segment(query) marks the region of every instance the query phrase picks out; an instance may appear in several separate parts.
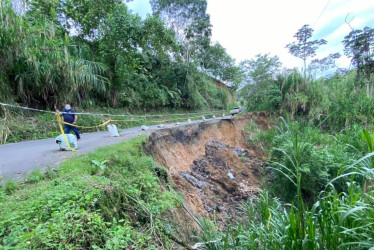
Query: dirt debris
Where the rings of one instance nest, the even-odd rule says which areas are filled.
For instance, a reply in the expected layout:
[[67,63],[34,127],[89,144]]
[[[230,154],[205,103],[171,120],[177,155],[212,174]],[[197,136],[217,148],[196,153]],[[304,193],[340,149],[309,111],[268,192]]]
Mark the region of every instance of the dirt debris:
[[250,122],[256,122],[261,129],[268,130],[266,116],[261,113],[242,116],[234,119],[229,119],[210,121],[200,124],[191,124],[171,129],[160,130],[151,134],[148,145],[146,146],[147,150],[156,160],[160,164],[168,169],[176,189],[184,194],[186,204],[192,212],[200,216],[211,217],[215,214],[217,220],[224,226],[226,221],[240,215],[238,208],[242,202],[248,200],[260,191],[259,180],[261,176],[264,154],[251,145],[247,144],[242,132],[245,126]]
[[259,185],[258,176],[254,175],[260,172],[258,169],[259,165],[253,162],[247,161],[245,157],[249,157],[248,151],[244,149],[228,145],[213,139],[206,144],[206,154],[200,157],[194,161],[189,172],[180,171],[179,174],[194,187],[195,191],[200,197],[206,212],[210,215],[215,212],[218,220],[223,221],[238,215],[238,208],[241,202],[246,201],[252,196],[257,194],[259,190]]

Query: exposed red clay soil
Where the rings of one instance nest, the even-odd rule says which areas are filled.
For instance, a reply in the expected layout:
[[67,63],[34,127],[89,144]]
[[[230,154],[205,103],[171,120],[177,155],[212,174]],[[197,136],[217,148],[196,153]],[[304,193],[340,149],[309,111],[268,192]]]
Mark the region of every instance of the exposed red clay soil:
[[159,164],[164,166],[168,169],[176,189],[184,194],[187,208],[194,214],[211,218],[214,212],[218,221],[224,225],[227,220],[239,215],[238,208],[242,202],[246,201],[259,192],[259,181],[261,173],[262,159],[266,156],[254,146],[247,143],[243,135],[243,128],[252,121],[256,123],[261,129],[268,130],[267,118],[261,113],[253,113],[236,118],[182,126],[177,128],[160,130],[152,133],[147,146],[147,150]]

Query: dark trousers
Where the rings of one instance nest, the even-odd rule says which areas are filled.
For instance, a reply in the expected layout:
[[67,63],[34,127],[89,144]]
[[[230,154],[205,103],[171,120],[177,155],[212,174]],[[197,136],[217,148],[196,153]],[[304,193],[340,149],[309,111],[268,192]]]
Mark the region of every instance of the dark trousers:
[[78,140],[79,138],[80,140],[80,136],[78,128],[70,125],[64,124],[64,132],[65,134],[69,134],[71,129],[72,131],[73,129],[73,131],[75,134]]

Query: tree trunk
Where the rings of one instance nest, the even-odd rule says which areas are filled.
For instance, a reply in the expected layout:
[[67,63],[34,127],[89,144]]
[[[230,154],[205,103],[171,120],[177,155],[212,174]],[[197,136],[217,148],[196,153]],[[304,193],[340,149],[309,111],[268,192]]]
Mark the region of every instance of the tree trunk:
[[370,81],[367,81],[366,83],[367,97],[370,97],[371,96],[370,91]]
[[304,84],[306,80],[306,59],[304,59]]

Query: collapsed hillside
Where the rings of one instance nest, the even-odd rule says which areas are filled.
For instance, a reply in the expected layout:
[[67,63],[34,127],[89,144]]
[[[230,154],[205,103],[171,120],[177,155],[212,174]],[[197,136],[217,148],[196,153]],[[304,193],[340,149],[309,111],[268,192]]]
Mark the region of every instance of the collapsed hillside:
[[268,129],[267,120],[264,114],[251,114],[232,119],[227,119],[183,126],[177,128],[160,130],[151,134],[146,149],[159,164],[165,166],[168,170],[176,190],[184,193],[185,206],[196,215],[212,218],[215,213],[218,221],[224,226],[227,220],[239,215],[238,207],[240,203],[249,199],[259,192],[259,181],[263,164],[261,160],[265,155],[254,146],[247,143],[243,134],[243,128],[251,122],[255,122],[262,129]]

